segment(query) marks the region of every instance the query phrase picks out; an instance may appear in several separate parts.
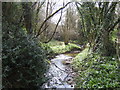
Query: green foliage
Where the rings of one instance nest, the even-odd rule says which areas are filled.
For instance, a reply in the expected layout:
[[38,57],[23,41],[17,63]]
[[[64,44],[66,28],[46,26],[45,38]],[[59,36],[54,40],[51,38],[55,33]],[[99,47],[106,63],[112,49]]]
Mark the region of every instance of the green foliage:
[[46,44],[51,47],[57,46],[64,45],[64,42],[56,40],[52,40],[48,43]]
[[[2,64],[3,76],[2,74],[3,82],[3,88],[22,88],[39,87],[45,80],[44,73],[45,73],[47,69],[46,56],[45,51],[41,45],[40,47],[36,40],[33,40],[28,37],[24,32],[22,29],[18,28],[15,25],[11,24],[10,26],[10,24],[3,22],[3,43],[2,60]],[[7,26],[9,25],[9,27]]]
[[83,88],[114,88],[119,87],[120,89],[120,78],[119,74],[120,74],[117,68],[117,64],[115,56],[114,58],[112,57],[101,57],[100,55],[96,54],[90,54],[90,56],[89,54],[85,60],[85,58],[81,60],[82,59],[78,59],[80,60],[79,62],[77,61],[75,62],[74,60],[73,67],[78,73],[78,75],[75,80],[76,80],[77,85],[76,86],[76,87]]
[[47,44],[40,42],[39,45],[40,46],[43,48],[45,53],[46,53],[47,59],[49,59],[52,55],[53,57],[54,52],[53,51],[48,44]]
[[116,28],[113,32],[112,30],[110,37],[111,35],[111,40],[115,42],[117,38],[117,34],[118,30]]
[[55,41],[48,43],[48,44],[53,51],[55,53],[59,54],[60,53],[64,53],[68,51],[76,50],[80,50],[81,48],[75,44],[70,43],[67,45],[64,44],[64,42]]

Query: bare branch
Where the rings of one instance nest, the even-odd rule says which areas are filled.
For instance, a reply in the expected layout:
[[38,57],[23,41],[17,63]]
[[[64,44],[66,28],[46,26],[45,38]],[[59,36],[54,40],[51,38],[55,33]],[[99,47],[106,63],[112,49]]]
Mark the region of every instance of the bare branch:
[[50,39],[46,42],[44,43],[47,43],[52,40],[53,37],[55,33],[60,22],[62,17],[62,12],[61,10],[61,15],[57,23],[53,33]]
[[[44,30],[41,31],[42,28],[43,26],[47,22],[47,20],[49,20],[52,17],[53,17],[54,15],[63,9],[68,5],[73,2],[69,2],[64,6],[60,8],[57,10],[55,12],[46,18],[44,21],[41,25],[36,36],[35,36],[37,38]],[[41,31],[41,32],[40,31]]]
[[38,2],[34,2],[31,7],[33,8],[37,3]]

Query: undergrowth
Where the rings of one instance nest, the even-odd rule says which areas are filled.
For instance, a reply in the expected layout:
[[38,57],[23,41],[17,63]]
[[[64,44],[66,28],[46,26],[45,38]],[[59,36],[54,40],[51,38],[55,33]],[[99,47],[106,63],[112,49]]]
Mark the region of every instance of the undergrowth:
[[[85,55],[85,53],[89,53],[85,51],[87,50],[84,50],[80,55],[79,53],[73,61],[73,64],[72,65],[74,69],[75,72],[76,70],[77,75],[75,79],[76,83],[76,87],[79,88],[117,88],[119,87],[120,89],[120,78],[119,74],[120,74],[118,69],[117,66],[116,57],[105,57],[101,56],[98,54],[91,54]],[[79,57],[84,56],[81,58]]]

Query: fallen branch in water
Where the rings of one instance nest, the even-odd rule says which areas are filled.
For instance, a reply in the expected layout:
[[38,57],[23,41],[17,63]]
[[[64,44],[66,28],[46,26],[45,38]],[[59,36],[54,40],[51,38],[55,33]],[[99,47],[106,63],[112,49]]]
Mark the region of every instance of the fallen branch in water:
[[53,64],[59,69],[62,71],[63,71],[67,73],[65,70],[63,70],[60,68],[54,63],[51,64]]

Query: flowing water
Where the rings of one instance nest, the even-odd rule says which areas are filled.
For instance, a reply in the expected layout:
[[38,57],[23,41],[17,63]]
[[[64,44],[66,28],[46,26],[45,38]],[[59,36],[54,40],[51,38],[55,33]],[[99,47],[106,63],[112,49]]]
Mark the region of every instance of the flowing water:
[[[74,84],[73,78],[75,74],[72,70],[69,64],[71,63],[73,57],[68,54],[69,55],[65,54],[61,54],[59,55],[58,55],[53,59],[51,61],[50,67],[48,72],[46,74],[47,78],[48,76],[49,78],[48,82],[43,85],[44,88],[69,88],[74,89],[75,82]],[[65,65],[66,60],[67,62]]]

